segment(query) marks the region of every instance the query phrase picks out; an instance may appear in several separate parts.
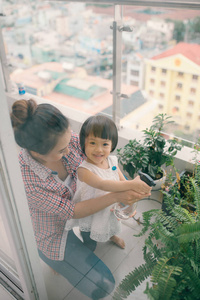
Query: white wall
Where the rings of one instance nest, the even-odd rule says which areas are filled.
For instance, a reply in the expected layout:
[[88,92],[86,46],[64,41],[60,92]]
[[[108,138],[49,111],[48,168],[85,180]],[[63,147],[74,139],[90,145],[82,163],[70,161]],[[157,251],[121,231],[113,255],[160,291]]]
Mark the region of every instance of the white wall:
[[[56,106],[59,109],[70,119],[71,126],[74,131],[78,133],[79,133],[82,124],[90,115],[74,109],[56,103],[42,98],[27,94],[26,99],[33,98],[39,103],[49,103]],[[193,169],[193,164],[192,160],[194,156],[194,153],[192,153],[192,149],[184,146],[182,150],[178,153],[175,159],[175,163],[177,168],[180,172],[185,169]],[[142,132],[135,130],[127,128],[122,128],[119,132],[119,137],[118,144],[117,148],[120,148],[124,146],[130,139],[134,139],[135,138],[139,140],[142,140]],[[11,107],[12,103],[20,98],[19,95],[10,94],[9,96],[8,94],[8,101],[9,107]]]

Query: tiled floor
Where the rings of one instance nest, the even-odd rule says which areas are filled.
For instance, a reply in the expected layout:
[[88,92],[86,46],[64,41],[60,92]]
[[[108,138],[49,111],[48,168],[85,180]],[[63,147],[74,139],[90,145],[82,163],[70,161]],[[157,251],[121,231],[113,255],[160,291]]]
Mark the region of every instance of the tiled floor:
[[[98,243],[95,253],[109,268],[113,274],[116,282],[116,287],[125,276],[136,267],[137,267],[143,263],[143,257],[142,250],[145,237],[135,237],[134,235],[141,231],[142,225],[138,224],[134,219],[130,219],[122,223],[122,231],[120,235],[125,240],[126,248],[122,250],[110,242],[102,243]],[[68,282],[65,278],[58,274],[55,274],[42,260],[41,262],[48,296],[48,300],[88,300],[91,299],[81,293]],[[142,212],[150,209],[162,207],[160,203],[162,198],[161,193],[157,192],[152,192],[151,199],[147,199],[138,203],[136,219],[139,217],[142,223]],[[126,299],[131,300],[135,299],[140,300],[146,300],[147,298],[143,292],[145,289],[146,283],[144,283]],[[81,285],[87,285],[87,279],[83,278],[79,283]],[[112,300],[112,294],[102,299],[108,300]],[[11,299],[9,298],[0,298],[3,300]],[[78,232],[76,229],[76,233],[78,236]]]
[[[102,243],[98,243],[95,253],[109,268],[112,272],[115,278],[116,283],[116,287],[125,276],[136,267],[137,267],[143,263],[143,257],[142,250],[144,243],[145,237],[134,237],[134,235],[141,231],[142,226],[137,223],[134,219],[131,219],[123,222],[122,227],[122,231],[120,236],[123,237],[126,243],[126,248],[122,250],[110,242]],[[67,280],[60,275],[59,274],[55,275],[51,269],[41,261],[43,267],[46,286],[49,300],[89,300],[90,298],[82,294],[75,288],[69,284]],[[152,192],[151,199],[155,199],[156,201],[148,199],[142,201],[138,203],[137,212],[136,218],[140,217],[140,221],[142,222],[142,212],[151,209],[156,208],[160,208],[161,206],[160,202],[162,197],[160,193]],[[131,300],[135,299],[140,300],[146,300],[147,298],[143,292],[145,289],[147,283],[144,283],[126,299]],[[102,299],[108,300],[112,299],[112,294],[108,296]],[[87,284],[87,282],[83,280],[78,284]],[[78,232],[76,231],[76,232],[78,236]]]

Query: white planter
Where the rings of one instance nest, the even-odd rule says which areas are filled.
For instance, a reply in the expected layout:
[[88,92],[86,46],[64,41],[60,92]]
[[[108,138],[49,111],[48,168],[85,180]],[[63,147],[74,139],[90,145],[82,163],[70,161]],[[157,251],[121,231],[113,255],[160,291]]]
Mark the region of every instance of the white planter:
[[[164,176],[161,178],[157,180],[155,180],[153,181],[157,184],[156,185],[152,187],[152,191],[158,191],[162,189],[163,188],[161,188],[164,183],[165,183],[166,179],[166,173],[164,169],[162,169]],[[133,178],[132,179],[126,171],[122,171],[124,175],[126,178],[126,179],[130,180],[134,179]],[[137,173],[136,177],[138,175]]]
[[162,189],[162,185],[164,185],[166,178],[166,173],[164,169],[163,170],[163,177],[157,180],[155,180],[153,181],[157,184],[156,185],[152,187],[152,191],[158,191]]

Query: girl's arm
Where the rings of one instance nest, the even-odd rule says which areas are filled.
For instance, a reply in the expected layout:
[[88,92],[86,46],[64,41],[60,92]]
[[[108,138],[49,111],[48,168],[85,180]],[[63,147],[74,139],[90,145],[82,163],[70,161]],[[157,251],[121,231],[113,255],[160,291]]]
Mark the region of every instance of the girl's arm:
[[[141,180],[139,176],[137,176],[133,179],[135,180],[130,180],[132,185],[132,189],[139,193],[143,194],[148,193],[150,192],[152,188],[151,188],[145,183]],[[126,179],[119,168],[118,167],[118,172],[120,180],[121,181],[127,181]]]
[[124,176],[119,168],[120,167],[117,167],[120,181],[125,181],[126,180]]
[[120,181],[109,180],[105,180],[101,178],[97,175],[85,168],[80,167],[78,170],[78,177],[80,181],[84,182],[92,187],[102,190],[110,192],[121,192],[129,190],[134,190],[138,192],[139,193],[149,193],[151,189],[148,185],[136,177],[136,179],[130,180],[125,180],[122,173],[121,172],[118,167],[118,172],[120,179]]

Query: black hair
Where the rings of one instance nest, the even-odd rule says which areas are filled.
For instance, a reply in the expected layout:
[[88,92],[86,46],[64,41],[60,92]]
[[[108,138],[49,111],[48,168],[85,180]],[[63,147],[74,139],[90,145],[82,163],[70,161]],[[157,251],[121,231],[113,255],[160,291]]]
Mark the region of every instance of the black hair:
[[54,106],[50,104],[38,104],[32,99],[28,100],[19,100],[15,102],[12,107],[11,117],[12,125],[14,129],[15,140],[19,146],[26,149],[30,151],[34,151],[40,154],[44,155],[50,152],[54,148],[57,143],[59,137],[68,129],[69,125],[69,120]]
[[95,115],[97,116],[92,116],[87,119],[83,124],[81,128],[79,136],[80,136],[80,143],[82,151],[85,153],[85,139],[91,134],[92,134],[96,137],[102,138],[103,139],[107,139],[112,141],[112,147],[111,152],[114,151],[117,145],[118,141],[118,133],[117,128],[114,122],[109,118],[103,115]]

